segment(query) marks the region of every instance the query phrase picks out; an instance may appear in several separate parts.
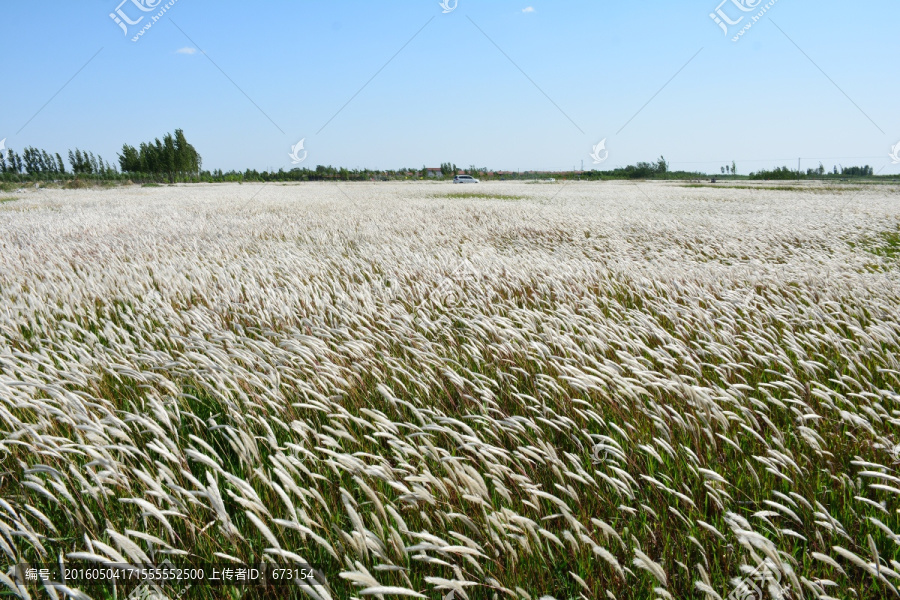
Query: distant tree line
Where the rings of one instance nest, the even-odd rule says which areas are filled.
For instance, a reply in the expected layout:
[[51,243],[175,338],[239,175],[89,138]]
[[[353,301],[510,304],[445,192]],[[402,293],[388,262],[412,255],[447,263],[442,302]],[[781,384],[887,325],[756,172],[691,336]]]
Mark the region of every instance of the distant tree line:
[[[412,167],[389,170],[357,169],[319,165],[315,167],[269,170],[247,169],[243,171],[202,170],[202,157],[186,139],[182,129],[176,129],[173,133],[136,146],[124,144],[118,158],[118,168],[90,152],[77,149],[67,152],[68,168],[61,155],[28,146],[21,155],[12,150],[0,154],[0,181],[37,181],[82,179],[91,181],[148,183],[254,182],[355,181],[411,180],[433,178],[437,172]],[[473,165],[461,171],[453,162],[441,163],[438,177],[447,180],[462,172],[484,179],[516,180],[555,179],[605,180],[610,179],[636,180],[641,179],[702,179],[709,176],[705,173],[686,171],[672,171],[667,160],[661,155],[655,162],[642,162],[608,170],[568,171],[495,171]],[[818,168],[808,170],[802,175],[786,166],[750,173],[749,179],[779,179],[853,177],[873,177],[874,172],[871,166],[834,168],[830,174],[820,162]],[[748,177],[736,175],[736,165],[733,160],[731,165],[721,167],[722,173],[734,177]]]
[[[661,156],[656,162],[651,163],[643,162],[639,162],[635,165],[629,165],[622,169],[622,174],[631,179],[650,179],[656,177],[665,177],[668,173],[668,164],[664,157]],[[612,172],[615,174],[616,170]]]
[[670,171],[668,161],[661,155],[655,162],[639,162],[635,164],[602,171],[597,170],[571,172],[578,178],[591,180],[604,179],[665,179],[704,178],[705,174],[695,172],[675,171]]
[[[77,148],[68,152],[68,161],[72,176],[98,180],[114,180],[133,177],[139,180],[200,180],[202,159],[194,147],[188,143],[181,129],[177,129],[174,134],[166,134],[161,142],[158,138],[153,142],[140,144],[138,149],[125,144],[119,157],[121,173],[101,156]],[[33,180],[66,179],[69,174],[59,153],[52,154],[40,149],[27,146],[21,155],[11,149],[6,152],[0,152],[0,172],[5,180],[14,180],[24,177]]]
[[855,166],[841,169],[840,175],[844,176],[857,177],[874,176],[874,171],[872,167],[868,165],[861,167],[857,167]]
[[117,174],[115,168],[99,156],[95,157],[92,152],[82,151],[76,148],[74,152],[70,150],[68,154],[69,158],[69,162],[72,168],[72,172],[77,175],[86,174],[107,175],[111,176]]
[[750,174],[748,178],[756,180],[794,180],[802,178],[873,177],[875,174],[873,169],[870,165],[860,166],[843,167],[834,166],[832,172],[828,172],[821,162],[817,168],[810,168],[803,174],[786,166],[780,167],[770,170],[761,170]]
[[119,157],[119,164],[123,173],[129,173],[167,176],[173,183],[178,176],[199,175],[201,170],[202,160],[198,152],[186,139],[182,129],[176,129],[174,135],[167,133],[162,141],[157,137],[153,142],[141,143],[138,148],[125,144]]
[[[22,175],[37,179],[44,179],[48,176],[67,175],[66,167],[59,153],[51,154],[46,151],[31,147],[26,147],[20,157],[13,149],[0,154],[0,173],[14,177]],[[78,149],[68,152],[68,161],[73,174],[83,174],[114,175],[116,172],[113,167],[99,156]]]
[[[0,176],[8,180],[29,180],[38,181],[51,179],[64,180],[76,176],[82,179],[105,181],[213,183],[218,182],[288,182],[321,181],[377,181],[431,179],[435,176],[424,167],[420,169],[409,167],[389,170],[357,169],[319,165],[313,168],[279,169],[275,171],[248,169],[242,171],[200,170],[201,159],[198,154],[193,163],[193,147],[178,141],[179,136],[177,131],[168,145],[165,139],[141,145],[137,148],[125,145],[119,157],[119,170],[90,153],[77,150],[69,153],[71,173],[64,169],[27,171],[23,168],[6,170]],[[663,157],[652,163],[643,162],[607,171],[523,171],[519,172],[497,171],[471,165],[462,171],[454,163],[441,163],[439,178],[449,180],[461,171],[482,179],[527,180],[556,178],[591,180],[614,179],[650,179],[654,178],[691,179],[707,177],[703,173],[676,171],[669,171],[667,162]],[[13,151],[8,161],[22,161]],[[179,155],[175,148],[187,148],[188,152]]]
[[784,166],[785,167],[777,167],[771,170],[762,170],[749,174],[749,179],[759,179],[784,180],[797,179],[799,175],[797,171]]

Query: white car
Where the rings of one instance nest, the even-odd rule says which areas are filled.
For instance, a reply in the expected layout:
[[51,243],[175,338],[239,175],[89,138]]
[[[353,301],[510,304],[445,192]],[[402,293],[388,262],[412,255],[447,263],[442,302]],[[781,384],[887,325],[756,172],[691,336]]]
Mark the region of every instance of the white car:
[[479,183],[479,180],[469,175],[458,175],[453,178],[453,183]]

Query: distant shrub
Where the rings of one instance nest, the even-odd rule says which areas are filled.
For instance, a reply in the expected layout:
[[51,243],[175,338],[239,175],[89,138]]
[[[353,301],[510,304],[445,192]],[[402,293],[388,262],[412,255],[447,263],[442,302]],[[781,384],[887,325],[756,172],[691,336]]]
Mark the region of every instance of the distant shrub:
[[86,189],[92,187],[92,185],[86,181],[76,178],[67,182],[62,186],[66,189]]

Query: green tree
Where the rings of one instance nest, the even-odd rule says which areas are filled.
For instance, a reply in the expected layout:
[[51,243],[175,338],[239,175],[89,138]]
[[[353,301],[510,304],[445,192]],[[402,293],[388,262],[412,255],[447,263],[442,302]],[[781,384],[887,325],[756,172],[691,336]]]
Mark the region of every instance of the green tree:
[[198,174],[201,168],[201,161],[199,155],[196,150],[187,140],[182,129],[176,129],[174,138],[175,160],[175,170],[180,174]]
[[128,144],[124,144],[121,153],[118,157],[120,168],[122,172],[139,172],[141,169],[141,158],[138,150]]
[[77,175],[86,172],[85,163],[82,153],[77,147],[75,151],[69,150],[69,160],[73,173]]
[[168,174],[170,181],[175,182],[176,166],[176,154],[174,138],[170,133],[165,133],[163,140],[163,163],[164,171]]
[[24,165],[22,160],[20,156],[14,151],[10,150],[9,155],[12,165],[12,169],[13,173],[17,174],[21,174],[23,170]]
[[664,174],[668,172],[668,164],[664,157],[661,155],[655,165],[655,170],[659,173]]
[[56,165],[55,161],[51,155],[44,150],[41,150],[41,160],[44,171],[49,174],[56,174]]
[[24,160],[26,173],[30,175],[38,172],[36,163],[34,157],[34,149],[30,147],[26,147],[23,151],[23,158]]

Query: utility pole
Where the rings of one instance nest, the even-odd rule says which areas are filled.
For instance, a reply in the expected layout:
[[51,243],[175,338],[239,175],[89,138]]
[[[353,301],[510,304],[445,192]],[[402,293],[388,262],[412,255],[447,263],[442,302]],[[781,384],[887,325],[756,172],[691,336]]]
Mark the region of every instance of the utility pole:
[[798,183],[800,180],[800,174],[801,164],[801,160],[802,159],[798,158]]

